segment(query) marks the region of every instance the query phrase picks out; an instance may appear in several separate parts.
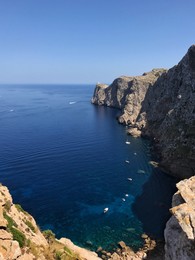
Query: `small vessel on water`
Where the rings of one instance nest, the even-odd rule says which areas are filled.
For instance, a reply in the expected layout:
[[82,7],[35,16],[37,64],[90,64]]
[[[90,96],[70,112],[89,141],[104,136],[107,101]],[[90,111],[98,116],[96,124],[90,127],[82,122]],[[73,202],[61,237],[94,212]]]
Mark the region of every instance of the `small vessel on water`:
[[102,212],[106,213],[109,209],[110,208],[104,208],[104,211]]
[[126,163],[130,163],[130,161],[129,160],[125,160]]
[[127,141],[124,143],[129,144],[130,144],[130,141]]
[[132,178],[128,178],[129,181],[132,181]]

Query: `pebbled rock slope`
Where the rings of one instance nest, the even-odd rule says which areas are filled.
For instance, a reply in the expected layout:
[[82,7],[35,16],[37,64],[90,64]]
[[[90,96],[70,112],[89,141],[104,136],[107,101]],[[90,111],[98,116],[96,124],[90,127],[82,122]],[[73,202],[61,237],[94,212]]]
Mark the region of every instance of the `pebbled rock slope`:
[[160,165],[166,169],[170,174],[182,179],[195,175],[195,45],[191,45],[187,53],[179,63],[169,70],[161,69],[155,69],[148,73],[144,73],[142,76],[132,77],[121,77],[115,80],[110,86],[99,84],[96,86],[92,100],[93,104],[115,107],[121,110],[121,114],[118,118],[119,122],[129,126],[129,133],[135,136],[144,135],[153,138],[156,147],[161,158]]

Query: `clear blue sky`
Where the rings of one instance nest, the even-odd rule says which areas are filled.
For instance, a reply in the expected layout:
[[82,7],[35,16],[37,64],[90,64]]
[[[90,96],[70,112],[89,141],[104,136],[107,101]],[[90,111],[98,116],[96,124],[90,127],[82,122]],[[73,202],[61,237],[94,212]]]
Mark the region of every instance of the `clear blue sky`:
[[138,75],[157,67],[169,68],[178,63],[188,49],[195,41],[195,0],[16,0],[0,0],[0,83],[94,83],[98,81],[107,83],[111,83],[115,78],[121,75]]

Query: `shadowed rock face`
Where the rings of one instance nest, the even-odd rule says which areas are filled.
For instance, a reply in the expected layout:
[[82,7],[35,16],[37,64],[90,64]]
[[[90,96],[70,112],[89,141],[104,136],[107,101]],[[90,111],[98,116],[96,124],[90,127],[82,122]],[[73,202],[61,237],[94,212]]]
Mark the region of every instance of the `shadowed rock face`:
[[94,104],[110,106],[121,109],[121,115],[118,120],[119,122],[130,126],[129,132],[149,136],[155,140],[156,146],[161,156],[161,165],[169,172],[173,175],[182,179],[191,176],[195,174],[195,84],[195,45],[191,45],[187,53],[177,65],[167,71],[163,69],[154,70],[139,77],[121,77],[115,80],[110,86],[103,85],[97,85],[92,100]]
[[189,50],[189,63],[192,70],[195,71],[195,51],[194,44]]

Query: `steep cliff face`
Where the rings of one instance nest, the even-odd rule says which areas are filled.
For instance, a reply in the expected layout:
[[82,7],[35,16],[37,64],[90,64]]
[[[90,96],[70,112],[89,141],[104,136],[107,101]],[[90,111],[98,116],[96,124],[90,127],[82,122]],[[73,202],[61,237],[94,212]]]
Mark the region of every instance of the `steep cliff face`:
[[190,179],[184,180],[177,184],[178,192],[173,196],[171,212],[173,216],[170,219],[167,223],[165,231],[165,243],[166,241],[165,250],[165,260],[191,260],[195,259],[195,177],[191,177]]
[[161,76],[151,88],[149,88],[142,106],[142,110],[138,119],[138,128],[142,119],[142,117],[146,127],[143,129],[143,133],[155,137],[156,142],[162,156],[161,164],[174,175],[180,178],[186,178],[195,174],[195,96],[195,45],[193,45],[178,65],[169,70]]
[[0,259],[3,260],[31,260],[35,259],[46,260],[62,259],[71,260],[96,260],[100,259],[96,253],[81,248],[76,246],[69,240],[64,238],[60,240],[55,239],[55,235],[49,230],[45,231],[41,233],[33,217],[25,211],[23,210],[21,206],[17,204],[13,204],[12,198],[7,188],[7,187],[0,185]]
[[150,72],[145,73],[141,76],[129,77],[123,76],[116,79],[113,82],[110,86],[103,84],[99,84],[96,86],[92,100],[92,103],[99,105],[104,105],[121,109],[122,112],[119,118],[120,123],[128,124],[134,125],[140,112],[142,105],[144,99],[147,91],[150,86],[153,85],[160,75],[167,70],[161,69],[155,69]]
[[195,45],[192,45],[181,61],[175,66],[167,71],[162,69],[160,70],[154,70],[139,77],[122,77],[115,80],[110,86],[103,85],[97,85],[92,99],[92,103],[100,105],[112,106],[121,109],[121,115],[118,122],[129,125],[129,133],[138,135],[140,134],[152,137],[155,141],[161,158],[161,165],[174,176],[181,178],[189,177],[195,174],[195,105]]

